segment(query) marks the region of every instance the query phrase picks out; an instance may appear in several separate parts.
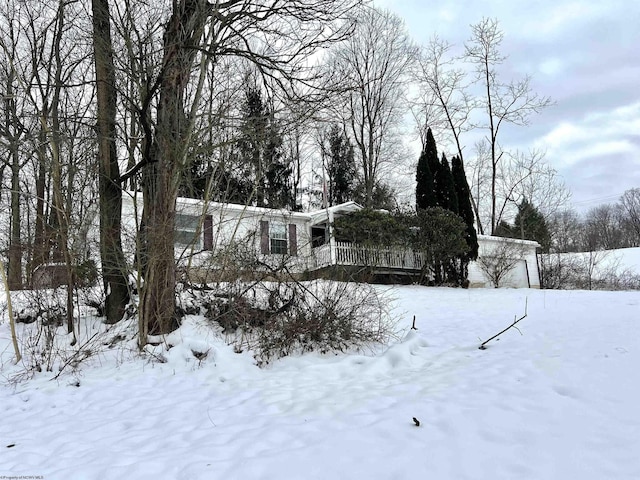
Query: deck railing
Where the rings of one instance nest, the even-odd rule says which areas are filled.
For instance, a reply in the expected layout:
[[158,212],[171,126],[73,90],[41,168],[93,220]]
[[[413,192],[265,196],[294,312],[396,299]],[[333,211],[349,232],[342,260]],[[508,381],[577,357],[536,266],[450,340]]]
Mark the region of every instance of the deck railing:
[[313,249],[314,265],[316,269],[331,265],[358,266],[375,267],[389,269],[414,270],[421,270],[424,263],[423,253],[406,249],[386,247],[388,248],[374,248],[342,242],[335,242],[335,262],[332,261],[331,246],[327,244],[321,246]]

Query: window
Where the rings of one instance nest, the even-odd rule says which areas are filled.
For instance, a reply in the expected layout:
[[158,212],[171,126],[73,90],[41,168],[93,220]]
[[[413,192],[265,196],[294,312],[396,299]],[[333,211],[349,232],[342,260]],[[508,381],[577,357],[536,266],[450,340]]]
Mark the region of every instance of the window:
[[175,235],[174,240],[176,244],[186,246],[193,246],[197,249],[203,248],[202,247],[201,235],[197,235],[200,219],[200,217],[191,215],[180,214],[176,214],[175,223]]
[[269,230],[270,244],[270,254],[287,254],[287,242],[286,225],[279,223],[272,223]]
[[260,220],[260,250],[262,254],[274,254],[298,256],[297,237],[297,229],[296,225],[292,223],[288,225],[282,222],[270,222],[266,220]]

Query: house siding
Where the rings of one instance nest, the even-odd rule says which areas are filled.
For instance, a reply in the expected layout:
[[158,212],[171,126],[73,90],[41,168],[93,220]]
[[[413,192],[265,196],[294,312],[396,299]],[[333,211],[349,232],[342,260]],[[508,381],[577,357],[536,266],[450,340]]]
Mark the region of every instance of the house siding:
[[[216,255],[232,243],[243,243],[249,250],[253,250],[261,262],[275,267],[283,261],[283,255],[270,255],[269,225],[273,222],[287,225],[288,254],[287,259],[287,270],[299,276],[316,267],[311,242],[311,226],[319,222],[328,222],[333,218],[328,209],[308,214],[240,205],[211,203],[190,199],[178,199],[176,213],[202,218],[200,245],[205,248],[195,251],[194,247],[176,246],[175,252],[178,266],[185,271],[196,272],[203,279],[208,278],[220,268]],[[481,255],[491,255],[502,242],[513,243],[521,248],[521,258],[501,283],[500,287],[523,288],[540,288],[536,249],[539,245],[535,242],[478,235]],[[142,211],[142,194],[133,195],[128,192],[123,198],[123,245],[129,258],[134,261],[136,249],[136,233]],[[494,287],[477,262],[470,262],[468,276],[471,287]],[[344,204],[350,209],[360,209],[357,204]],[[325,247],[335,249],[335,241]],[[334,264],[336,259],[333,253],[330,264]]]
[[[195,249],[191,246],[176,245],[175,254],[179,267],[191,269],[217,269],[212,255],[222,251],[232,243],[241,243],[254,250],[265,264],[275,264],[282,261],[282,255],[271,255],[268,229],[270,223],[276,222],[286,225],[288,248],[289,253],[292,257],[288,262],[288,267],[295,273],[301,273],[307,270],[311,256],[310,233],[310,216],[306,214],[263,208],[210,202],[206,203],[200,200],[179,198],[176,205],[176,213],[203,219],[199,234],[201,248]],[[123,223],[124,239],[123,246],[128,257],[134,262],[136,248],[136,236],[142,213],[142,195],[128,192],[123,197]]]
[[[536,242],[505,238],[479,235],[478,237],[479,249],[479,256],[495,254],[501,243],[505,242],[517,246],[521,251],[521,257],[511,271],[508,272],[502,280],[500,287],[511,288],[540,288],[540,281],[536,251],[539,246]],[[493,284],[478,262],[470,262],[468,276],[470,287],[483,288],[492,288]]]

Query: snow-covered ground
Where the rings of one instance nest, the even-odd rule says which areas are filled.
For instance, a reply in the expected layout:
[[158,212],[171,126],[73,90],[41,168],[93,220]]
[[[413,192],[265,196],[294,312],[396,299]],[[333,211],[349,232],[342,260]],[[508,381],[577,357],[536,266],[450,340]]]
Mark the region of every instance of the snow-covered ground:
[[[401,331],[399,339],[382,351],[323,356],[312,354],[279,360],[260,370],[249,353],[236,354],[221,337],[209,334],[194,316],[170,339],[175,346],[165,354],[166,364],[139,358],[119,345],[87,360],[78,373],[51,380],[52,374],[40,373],[28,382],[0,386],[0,476],[42,476],[45,480],[92,479],[381,479],[640,480],[640,292],[605,292],[427,288],[412,286],[389,289]],[[0,325],[0,353],[5,377],[15,374],[7,322]],[[509,331],[480,351],[478,345],[522,315],[527,303],[527,317]],[[194,358],[192,351],[209,351],[205,360]],[[415,314],[418,331],[408,330]]]

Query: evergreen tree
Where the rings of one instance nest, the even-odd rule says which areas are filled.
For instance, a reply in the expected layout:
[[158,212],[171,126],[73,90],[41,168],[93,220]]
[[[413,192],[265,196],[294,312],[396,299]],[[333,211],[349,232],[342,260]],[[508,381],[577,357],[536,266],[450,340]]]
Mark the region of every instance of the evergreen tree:
[[438,206],[457,214],[458,212],[458,201],[451,169],[445,155],[443,153],[441,162],[436,177],[435,175],[436,195]]
[[509,223],[502,219],[497,225],[493,233],[494,236],[510,238],[519,238],[514,234],[514,229]]
[[[371,197],[369,201],[370,205],[368,208],[392,211],[397,207],[396,196],[394,190],[388,185],[382,182],[376,182],[371,193]],[[355,185],[353,195],[353,200],[361,204],[366,204],[366,187],[363,181],[359,179]]]
[[203,199],[206,191],[208,179],[212,177],[213,169],[212,165],[202,155],[193,155],[186,169],[182,174],[180,179],[179,196],[188,198]]
[[283,154],[283,140],[273,115],[270,115],[267,136],[263,154],[265,166],[266,193],[265,195],[267,205],[271,208],[287,208],[293,210],[295,206],[295,197],[293,193],[292,181],[293,169],[291,164]]
[[463,163],[460,157],[456,156],[452,160],[452,174],[458,201],[458,214],[464,221],[466,225],[466,233],[465,238],[469,247],[469,252],[466,259],[467,261],[476,259],[478,255],[478,245],[477,234],[474,225],[474,215],[471,203],[470,191],[466,177]]
[[396,218],[396,216],[375,209],[364,208],[364,209],[336,218],[334,224],[336,240],[343,242],[350,242],[371,247],[386,247],[398,245],[402,245],[411,234],[410,226]]
[[[431,130],[430,127],[427,131],[427,135],[426,142],[424,147],[424,151],[426,156],[428,166],[433,179],[433,191],[437,193],[438,187],[438,178],[440,167],[440,163],[438,155],[436,143]],[[436,200],[436,207],[437,205],[437,198]]]
[[434,181],[428,161],[426,148],[424,149],[419,158],[416,173],[416,207],[418,210],[437,206],[437,202],[435,194]]
[[416,228],[413,239],[415,250],[423,252],[426,257],[422,275],[424,280],[432,275],[427,275],[428,270],[433,276],[433,280],[437,286],[448,283],[459,284],[456,266],[458,259],[465,256],[469,248],[465,240],[465,230],[466,226],[462,219],[456,214],[440,207],[419,210],[416,214]]
[[536,241],[541,245],[543,252],[548,252],[551,244],[551,238],[545,218],[539,210],[525,198],[518,206],[518,211],[515,218],[514,225],[511,229],[512,237],[517,238]]
[[265,159],[263,154],[267,140],[267,135],[269,116],[267,107],[263,102],[261,89],[257,85],[246,84],[245,89],[245,99],[242,109],[244,120],[241,130],[243,135],[238,143],[239,156],[242,163],[250,168],[250,177],[253,181],[255,192],[255,201],[258,206],[266,206],[266,170]]
[[327,171],[329,179],[328,190],[328,202],[329,206],[346,202],[353,199],[354,194],[356,171],[356,166],[354,156],[354,150],[348,138],[338,124],[331,125],[328,138],[329,148],[327,163]]
[[[250,196],[255,192],[254,203],[259,206],[268,206],[272,208],[279,208],[294,207],[294,197],[291,186],[292,169],[282,154],[283,142],[275,117],[267,104],[263,99],[261,88],[254,84],[247,83],[245,87],[245,99],[242,109],[244,120],[241,130],[241,137],[237,145],[237,158],[239,165],[244,166],[240,174],[240,179],[232,172],[227,172],[227,176],[233,179],[228,186],[238,185],[241,189],[236,192],[230,192],[232,197],[244,196],[248,191],[244,186],[248,179],[254,184]],[[249,203],[251,199],[246,197],[243,203]]]

